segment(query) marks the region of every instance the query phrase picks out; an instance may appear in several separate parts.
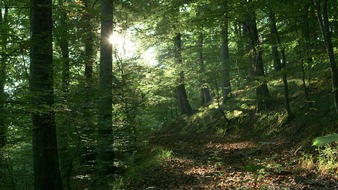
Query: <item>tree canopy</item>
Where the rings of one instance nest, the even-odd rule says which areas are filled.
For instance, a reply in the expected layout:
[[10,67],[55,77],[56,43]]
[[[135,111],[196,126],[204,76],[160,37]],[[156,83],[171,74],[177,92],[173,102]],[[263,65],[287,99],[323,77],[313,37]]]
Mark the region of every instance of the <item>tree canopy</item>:
[[[163,134],[185,135],[193,139],[200,135],[226,138],[231,134],[247,137],[263,138],[262,134],[282,141],[281,133],[288,137],[286,141],[294,148],[296,139],[304,146],[312,144],[308,142],[318,136],[316,143],[321,145],[320,140],[336,147],[334,136],[338,117],[338,72],[337,68],[338,20],[338,2],[330,0],[284,0],[138,0],[33,0],[29,2],[22,0],[2,0],[0,4],[0,189],[81,189],[92,188],[100,189],[125,188],[132,184],[131,171],[140,173],[137,166],[147,163],[143,157],[148,154],[155,154],[147,143],[160,141]],[[255,174],[262,169],[253,163],[245,167]],[[309,136],[301,135],[305,130]],[[326,118],[322,124],[320,118]]]

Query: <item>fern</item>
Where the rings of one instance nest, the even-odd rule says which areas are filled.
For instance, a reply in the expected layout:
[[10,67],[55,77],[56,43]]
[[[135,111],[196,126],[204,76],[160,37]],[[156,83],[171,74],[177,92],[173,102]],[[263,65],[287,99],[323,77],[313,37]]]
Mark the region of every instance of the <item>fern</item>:
[[336,133],[332,133],[334,134],[331,134],[315,138],[313,141],[312,146],[322,146],[330,144],[330,143],[338,141],[338,134]]

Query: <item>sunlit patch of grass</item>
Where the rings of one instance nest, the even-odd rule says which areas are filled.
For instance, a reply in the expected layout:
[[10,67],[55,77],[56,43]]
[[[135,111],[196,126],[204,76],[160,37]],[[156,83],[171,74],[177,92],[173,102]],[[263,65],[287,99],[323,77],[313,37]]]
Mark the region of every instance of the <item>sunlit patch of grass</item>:
[[318,160],[318,171],[325,174],[331,173],[337,171],[338,171],[338,161],[337,157],[338,151],[337,146],[326,145],[326,146],[318,150],[319,151]]
[[173,151],[171,150],[160,148],[157,151],[156,158],[158,161],[159,162],[163,162],[161,161],[167,160],[173,158]]
[[299,162],[300,166],[304,169],[307,170],[311,170],[315,168],[316,166],[314,157],[310,154],[304,154],[300,157]]
[[318,155],[304,154],[300,157],[299,162],[300,165],[303,169],[310,170],[316,169],[319,173],[324,174],[337,174],[338,170],[338,157],[337,159],[338,151],[337,146],[326,145],[325,147],[318,148]]
[[147,150],[138,154],[135,162],[130,165],[127,170],[125,175],[125,179],[127,179],[127,181],[138,181],[141,179],[145,172],[154,170],[155,169],[159,167],[167,160],[173,158],[173,154],[174,154],[172,150],[165,149],[161,147],[156,148],[151,150]]

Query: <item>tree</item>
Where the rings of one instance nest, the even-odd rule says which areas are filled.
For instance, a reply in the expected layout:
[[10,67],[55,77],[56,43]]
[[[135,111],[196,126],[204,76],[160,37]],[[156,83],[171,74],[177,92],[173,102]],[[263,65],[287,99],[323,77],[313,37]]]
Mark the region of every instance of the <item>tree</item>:
[[[312,103],[310,99],[309,92],[309,88],[306,84],[306,72],[305,72],[307,67],[311,68],[311,65],[313,65],[313,42],[317,39],[315,27],[314,29],[313,25],[314,19],[311,18],[313,10],[313,5],[310,1],[304,3],[302,8],[300,12],[301,12],[300,21],[298,21],[299,25],[298,27],[301,31],[302,37],[298,42],[300,46],[300,48],[298,52],[301,62],[302,76],[302,84],[304,91],[305,96],[308,104],[308,107],[310,108],[312,107]],[[310,80],[309,83],[310,85]]]
[[52,39],[52,0],[31,0],[31,17],[30,21],[31,31],[31,41],[30,66],[30,80],[32,123],[33,125],[33,146],[34,168],[34,188],[37,190],[43,190],[47,189],[54,190],[59,190],[63,189],[60,175],[55,122],[55,114],[53,109],[54,103],[53,74]]
[[[184,81],[184,72],[185,71],[181,70],[179,76],[178,84],[175,89],[176,96],[181,114],[188,114],[188,115],[192,113],[192,109],[188,100]],[[181,68],[183,63],[182,56],[181,34],[179,33],[178,32],[174,38],[174,43],[175,47],[174,51],[175,59],[175,64],[180,68]]]
[[[6,163],[4,159],[5,155],[3,155],[4,150],[3,149],[6,144],[6,137],[7,127],[5,121],[5,94],[6,96],[4,89],[5,85],[6,67],[7,58],[6,54],[7,54],[6,50],[8,34],[7,31],[7,27],[8,7],[5,3],[4,8],[4,15],[2,12],[2,8],[0,4],[0,26],[1,24],[0,32],[1,36],[0,51],[1,55],[0,60],[0,181],[5,181],[5,173],[2,171],[5,171],[5,163]],[[1,187],[6,184],[0,184],[0,189]]]
[[222,72],[222,92],[223,100],[224,102],[228,100],[231,96],[231,92],[230,75],[229,67],[230,67],[229,47],[228,42],[229,44],[228,30],[229,26],[227,12],[228,8],[227,5],[227,1],[228,0],[224,1],[221,7],[225,10],[225,14],[221,20],[221,41],[222,39],[221,46],[221,52]]
[[203,38],[204,38],[202,33],[201,32],[198,36],[198,40],[197,44],[198,48],[198,59],[200,70],[199,74],[200,74],[199,80],[202,85],[201,90],[201,103],[202,105],[206,104],[210,102],[212,98],[210,92],[209,88],[206,83],[206,76],[205,72],[206,72],[204,60],[203,53],[203,45],[204,41]]
[[112,68],[112,45],[109,40],[110,35],[112,35],[113,23],[112,19],[113,11],[113,6],[111,0],[101,0],[101,34],[100,57],[100,63],[99,84],[101,96],[98,103],[98,134],[99,132],[98,141],[98,161],[100,165],[100,173],[114,173],[114,170],[112,166],[115,156],[113,150],[112,119],[112,75],[113,77]]
[[[289,94],[289,90],[287,78],[286,69],[286,61],[285,48],[280,46],[282,46],[281,38],[276,25],[276,21],[274,12],[271,10],[269,10],[270,28],[273,43],[272,44],[272,54],[275,66],[277,71],[282,72],[282,78],[284,89],[284,101],[286,110],[288,115],[288,119],[289,121],[293,119],[294,115],[291,109],[290,105]],[[278,45],[281,49],[279,55]]]
[[257,26],[256,19],[256,15],[255,10],[254,10],[252,5],[253,1],[249,1],[248,4],[248,14],[246,20],[246,24],[248,35],[250,40],[249,45],[250,43],[251,61],[251,66],[253,74],[257,83],[258,83],[256,89],[257,111],[259,112],[266,108],[268,103],[268,100],[270,96],[265,77],[264,65],[263,62],[262,53],[262,49],[260,46],[260,41],[259,39]]
[[69,139],[67,139],[67,133],[70,131],[65,130],[67,125],[69,126],[71,115],[70,117],[70,112],[65,110],[69,110],[69,95],[70,73],[70,58],[69,53],[70,55],[69,44],[69,27],[68,10],[64,8],[64,0],[58,0],[58,8],[59,8],[57,12],[60,14],[58,18],[59,25],[58,30],[54,32],[54,35],[57,40],[59,47],[61,51],[61,91],[60,104],[64,108],[62,112],[58,113],[60,122],[59,124],[57,123],[58,132],[57,136],[59,144],[58,144],[60,149],[59,154],[60,161],[61,175],[63,179],[68,175],[71,167],[71,157],[69,153]]
[[335,108],[338,114],[338,70],[335,59],[334,53],[330,28],[327,8],[328,10],[328,0],[323,0],[322,3],[318,0],[313,0],[314,3],[316,7],[317,13],[318,22],[324,39],[326,49],[329,59],[331,70],[332,90],[334,98],[334,102]]
[[[0,7],[0,22],[1,26],[0,30],[1,34],[1,42],[0,47],[1,51],[0,66],[0,150],[5,146],[6,142],[6,132],[5,117],[4,113],[5,113],[4,107],[5,103],[5,93],[4,89],[5,85],[6,68],[7,54],[6,50],[8,34],[7,31],[7,27],[8,7],[6,4],[4,7],[4,13],[2,13],[2,7]],[[0,154],[0,160],[2,156]]]

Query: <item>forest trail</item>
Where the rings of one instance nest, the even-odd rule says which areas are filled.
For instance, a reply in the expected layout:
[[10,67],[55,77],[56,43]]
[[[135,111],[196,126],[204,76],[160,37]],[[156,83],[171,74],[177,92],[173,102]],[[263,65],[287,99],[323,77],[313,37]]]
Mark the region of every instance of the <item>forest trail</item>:
[[160,148],[168,151],[173,154],[160,165],[144,172],[140,180],[131,184],[127,189],[233,189],[338,189],[338,180],[321,176],[317,174],[313,169],[305,170],[300,168],[298,158],[294,155],[294,151],[286,150],[280,142],[255,142],[252,140],[245,140],[237,136],[214,137],[202,136],[181,136],[173,134],[156,133],[149,137],[149,143],[153,149]]

